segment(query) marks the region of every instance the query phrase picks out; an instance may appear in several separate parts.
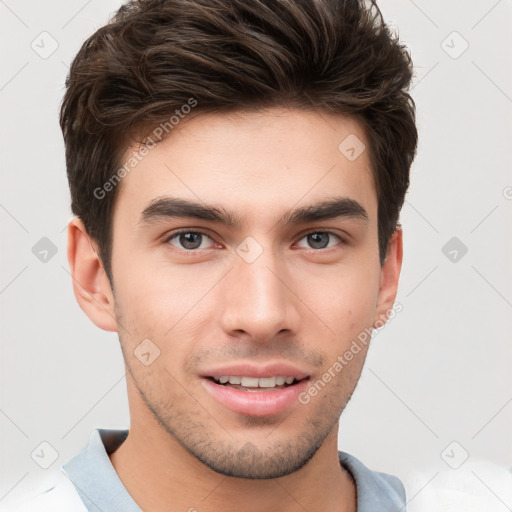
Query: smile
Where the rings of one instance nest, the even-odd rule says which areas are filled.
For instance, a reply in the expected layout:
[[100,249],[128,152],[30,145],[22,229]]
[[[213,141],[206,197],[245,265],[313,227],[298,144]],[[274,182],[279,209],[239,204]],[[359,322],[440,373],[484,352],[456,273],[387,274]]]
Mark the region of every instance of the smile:
[[259,378],[255,377],[241,376],[222,376],[218,379],[211,377],[218,383],[238,389],[243,389],[252,390],[261,388],[270,389],[274,389],[276,388],[281,389],[292,384],[298,380],[293,377],[288,377],[280,376]]
[[201,381],[207,393],[219,404],[230,411],[248,416],[260,417],[277,415],[292,407],[298,400],[299,395],[307,388],[309,377],[298,380],[293,377],[287,377],[281,376],[260,378],[252,377],[228,376],[222,376],[218,378],[210,377],[203,377]]

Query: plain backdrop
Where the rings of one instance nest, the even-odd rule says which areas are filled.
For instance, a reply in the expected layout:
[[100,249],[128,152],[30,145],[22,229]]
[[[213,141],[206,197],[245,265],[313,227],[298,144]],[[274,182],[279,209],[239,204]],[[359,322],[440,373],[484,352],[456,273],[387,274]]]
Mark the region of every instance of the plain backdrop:
[[[368,467],[405,477],[410,470],[424,469],[426,477],[448,469],[456,472],[466,461],[485,460],[504,466],[512,466],[511,254],[512,183],[511,166],[512,76],[511,1],[392,0],[382,4],[384,16],[411,51],[416,71],[412,93],[416,102],[420,138],[419,151],[411,172],[411,184],[401,216],[404,234],[404,261],[397,299],[404,309],[375,337],[359,384],[340,421],[339,448],[360,458]],[[87,36],[104,24],[120,2],[103,0],[29,1],[0,0],[1,193],[0,198],[1,245],[0,506],[41,487],[63,463],[85,446],[92,428],[128,428],[129,420],[123,365],[117,334],[100,331],[80,310],[73,295],[66,254],[66,228],[71,216],[58,111],[70,62]],[[42,451],[56,456],[52,464],[44,470],[33,456]],[[41,262],[40,247],[49,251]]]

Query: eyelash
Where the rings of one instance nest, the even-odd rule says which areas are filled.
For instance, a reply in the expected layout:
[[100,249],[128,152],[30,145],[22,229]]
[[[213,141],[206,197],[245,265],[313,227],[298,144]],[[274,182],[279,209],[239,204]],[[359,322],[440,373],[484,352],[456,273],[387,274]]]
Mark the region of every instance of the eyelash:
[[[170,240],[182,234],[187,233],[200,234],[208,238],[213,241],[212,237],[203,231],[199,230],[183,229],[171,233],[169,236],[164,239],[164,244],[169,244]],[[324,230],[311,230],[311,231],[304,233],[299,240],[299,241],[303,239],[309,235],[319,233],[333,235],[341,240],[338,245],[346,245],[347,243],[345,239],[340,235],[332,231]],[[180,249],[175,247],[179,252],[185,253],[192,254],[207,250],[208,249]],[[320,252],[332,249],[332,247],[319,249],[309,248],[310,251],[316,252]]]

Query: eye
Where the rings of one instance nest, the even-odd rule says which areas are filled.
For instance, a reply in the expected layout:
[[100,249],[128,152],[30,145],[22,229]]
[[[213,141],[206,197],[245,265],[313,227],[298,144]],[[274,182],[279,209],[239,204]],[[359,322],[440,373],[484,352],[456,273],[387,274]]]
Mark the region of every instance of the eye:
[[212,239],[204,233],[196,231],[190,231],[182,230],[174,233],[165,240],[165,243],[168,243],[180,249],[184,249],[186,251],[194,251],[200,249],[205,249],[209,247],[205,245],[205,240],[209,240],[212,241]]
[[[306,240],[306,243],[310,244],[307,248],[320,249],[324,249],[329,248],[341,242],[343,243],[344,241],[341,237],[331,232],[326,231],[326,232],[317,231],[315,232],[311,232],[305,235],[301,240]],[[301,246],[299,241],[298,247],[304,247],[303,245]],[[335,243],[330,243],[334,241]]]
[[[165,242],[179,249],[189,252],[193,252],[210,248],[212,246],[213,240],[206,234],[200,231],[182,230],[173,233],[165,239]],[[341,237],[332,232],[326,231],[315,231],[307,234],[302,237],[297,245],[299,247],[320,250],[330,248],[345,241]],[[303,239],[308,245],[303,245]],[[210,240],[210,245],[207,244]]]

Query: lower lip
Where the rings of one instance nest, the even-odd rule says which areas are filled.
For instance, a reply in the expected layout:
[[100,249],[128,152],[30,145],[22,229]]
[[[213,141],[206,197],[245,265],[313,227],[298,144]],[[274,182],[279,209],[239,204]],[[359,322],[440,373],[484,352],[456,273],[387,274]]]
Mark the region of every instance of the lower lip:
[[291,386],[271,391],[244,391],[218,384],[206,378],[202,378],[202,383],[208,393],[221,404],[233,412],[251,416],[261,417],[266,416],[276,415],[286,410],[294,403],[298,400],[298,396],[305,390],[309,379],[305,379]]

